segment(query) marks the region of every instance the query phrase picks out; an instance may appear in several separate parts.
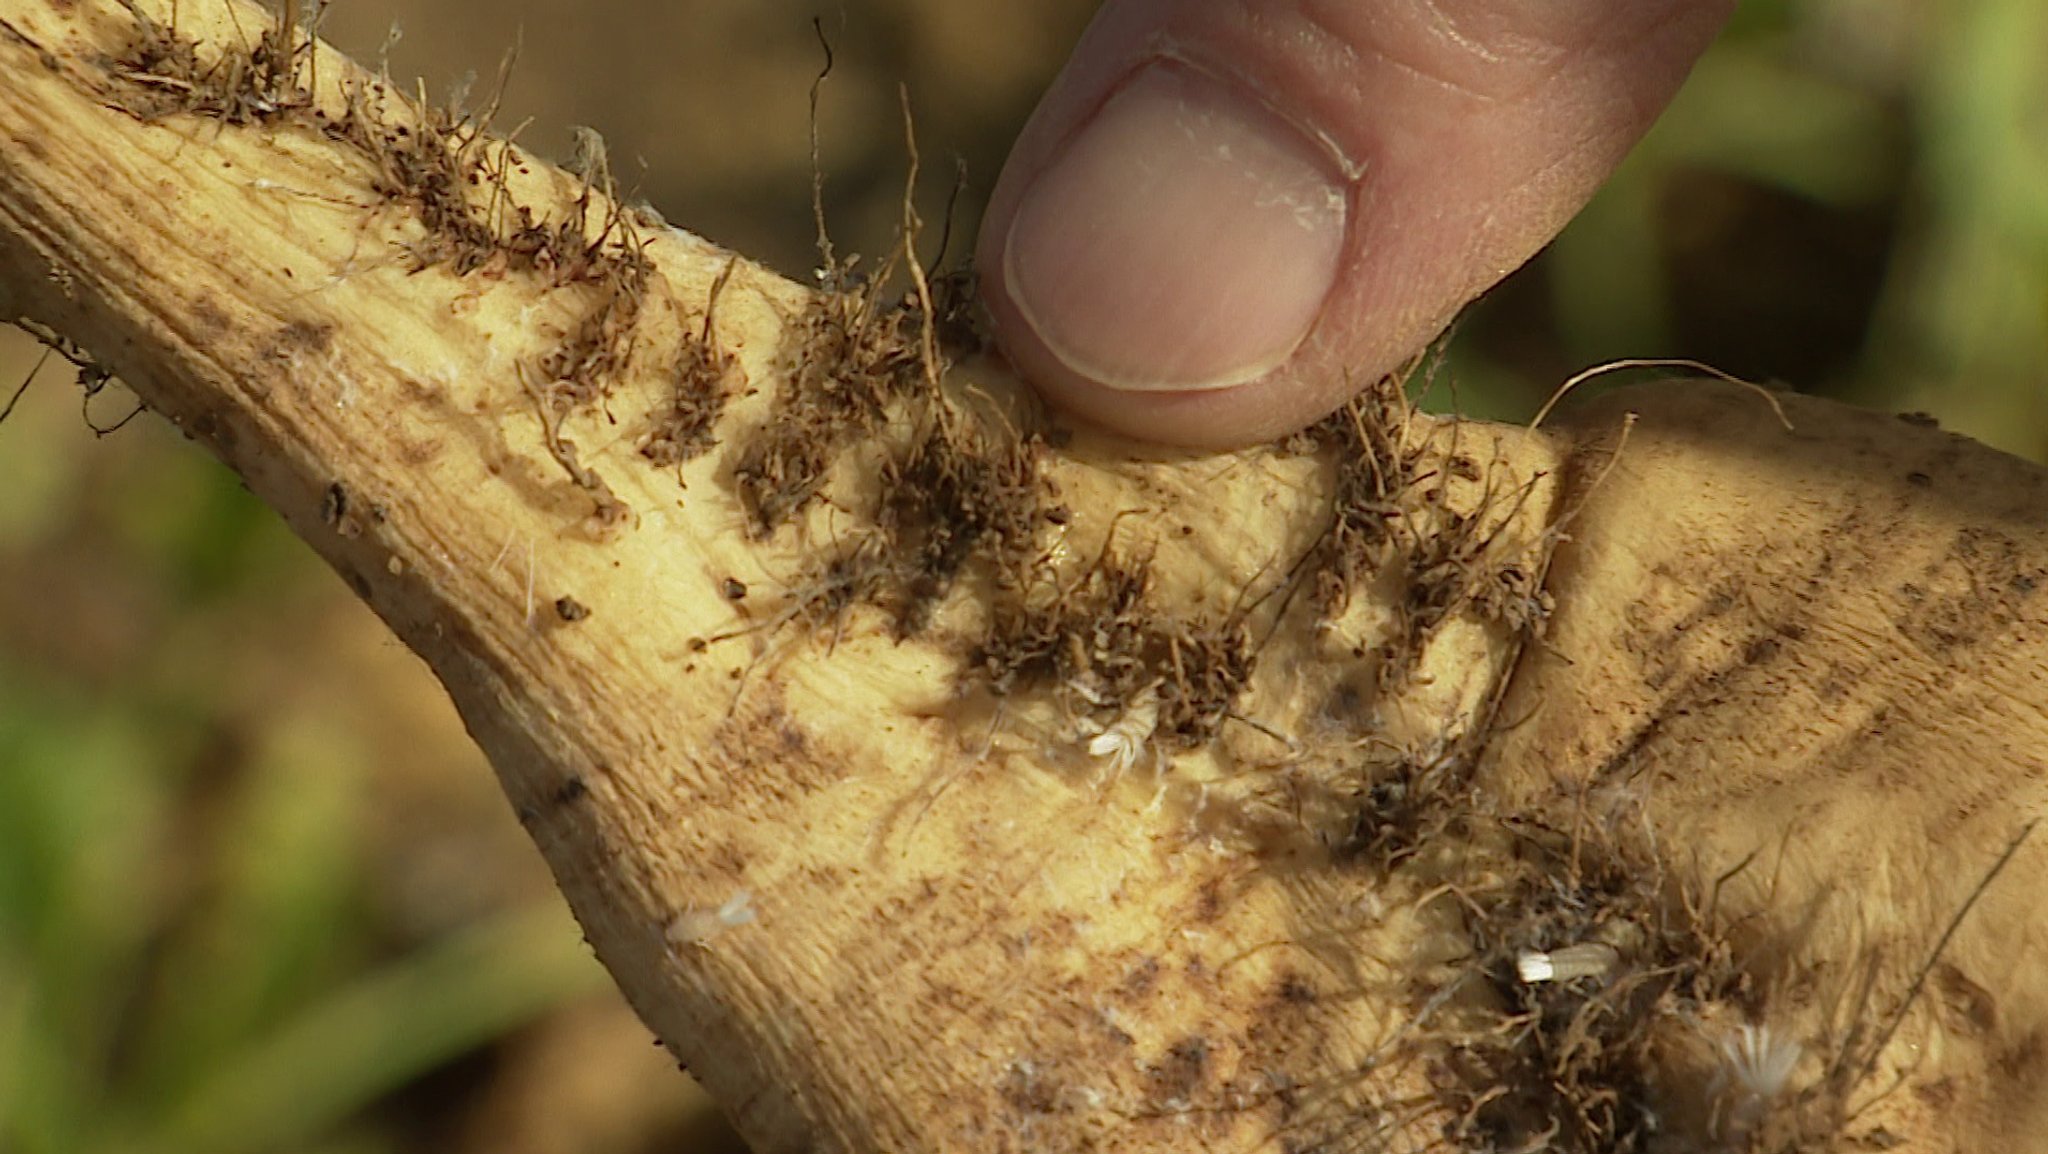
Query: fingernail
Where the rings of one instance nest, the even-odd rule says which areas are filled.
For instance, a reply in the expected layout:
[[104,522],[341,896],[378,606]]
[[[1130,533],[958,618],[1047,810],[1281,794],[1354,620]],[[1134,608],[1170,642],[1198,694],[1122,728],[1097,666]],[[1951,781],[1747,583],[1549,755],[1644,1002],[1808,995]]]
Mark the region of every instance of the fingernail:
[[1299,130],[1248,94],[1185,67],[1155,63],[1136,75],[1066,144],[1026,191],[1006,238],[1003,274],[1009,295],[1044,345],[1078,375],[1123,391],[1222,389],[1257,378],[1286,360],[1311,329],[1334,282],[1344,241],[1347,191],[1330,158]]

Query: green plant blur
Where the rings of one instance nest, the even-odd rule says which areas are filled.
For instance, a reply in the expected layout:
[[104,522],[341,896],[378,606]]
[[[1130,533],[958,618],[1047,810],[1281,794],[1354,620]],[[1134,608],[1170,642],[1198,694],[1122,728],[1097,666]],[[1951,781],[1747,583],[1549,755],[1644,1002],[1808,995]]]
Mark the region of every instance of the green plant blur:
[[[101,443],[52,368],[0,430],[0,1149],[13,1154],[257,1154],[270,1151],[532,1150],[465,1116],[513,1101],[501,1089],[551,1022],[607,1002],[605,983],[436,689],[300,545],[230,477],[147,418]],[[1437,378],[1468,413],[1520,418],[1571,372],[1617,357],[1676,356],[1863,403],[1923,411],[2010,451],[2048,460],[2048,7],[2037,0],[1752,0],[1644,147],[1555,246],[1473,309]],[[810,231],[804,98],[817,62],[807,8],[733,0],[691,4],[677,40],[628,35],[630,22],[685,19],[620,2],[581,7],[361,0],[332,11],[329,30],[359,56],[373,56],[393,15],[424,27],[392,61],[434,79],[491,68],[516,19],[529,31],[507,123],[532,114],[528,142],[563,155],[570,123],[598,124],[618,157],[646,157],[638,190],[674,219],[800,272]],[[1004,6],[975,26],[942,0],[848,3],[824,123],[832,211],[842,231],[880,247],[898,207],[902,151],[892,108],[899,77],[919,96],[926,155],[961,154],[981,189],[1089,4],[1071,0]],[[603,1099],[619,1131],[580,1149],[637,1150],[687,1132],[698,1150],[727,1141],[686,1127],[681,1090],[671,1103]],[[648,1068],[647,1037],[625,1028],[581,1062]],[[32,342],[0,337],[0,402],[37,357]],[[123,403],[116,388],[91,400],[95,421],[117,419]],[[583,35],[546,34],[568,19]]]
[[1475,310],[1449,364],[1467,410],[1515,419],[1573,371],[1622,357],[1673,356],[1700,359],[1738,376],[1876,406],[1937,413],[1946,426],[2023,456],[2048,459],[2048,7],[2030,0],[1969,0],[1941,5],[1869,0],[1749,2],[1643,146],[1546,254]]

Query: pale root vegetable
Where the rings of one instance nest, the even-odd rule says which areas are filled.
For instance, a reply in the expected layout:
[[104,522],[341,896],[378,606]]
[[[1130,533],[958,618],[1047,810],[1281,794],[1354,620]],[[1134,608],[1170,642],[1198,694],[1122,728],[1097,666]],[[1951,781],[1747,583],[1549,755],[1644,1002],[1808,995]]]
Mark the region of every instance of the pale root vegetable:
[[0,307],[48,327],[237,469],[438,672],[623,992],[760,1151],[1742,1149],[2048,1150],[2047,846],[2015,841],[2048,804],[2048,473],[1911,421],[1785,397],[1696,382],[1617,394],[1538,432],[1416,415],[1390,385],[1286,447],[1190,457],[1058,430],[991,361],[958,355],[950,286],[908,277],[908,305],[832,277],[817,295],[608,199],[594,156],[578,179],[482,137],[473,120],[419,110],[349,63],[221,0],[134,9],[106,0],[0,0]]

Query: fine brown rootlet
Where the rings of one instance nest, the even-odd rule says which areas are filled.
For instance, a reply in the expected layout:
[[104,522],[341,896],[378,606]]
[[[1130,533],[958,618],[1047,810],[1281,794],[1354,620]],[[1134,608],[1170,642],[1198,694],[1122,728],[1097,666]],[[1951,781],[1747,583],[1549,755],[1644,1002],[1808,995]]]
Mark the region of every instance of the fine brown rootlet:
[[1907,419],[1694,381],[1613,394],[1535,431],[1421,415],[1391,380],[1286,444],[1213,457],[1165,453],[1062,427],[980,352],[965,281],[825,250],[820,290],[803,289],[615,200],[597,141],[564,173],[488,136],[488,109],[430,107],[248,4],[0,0],[0,317],[23,318],[98,381],[110,372],[240,473],[436,669],[626,997],[760,1151],[2023,1151],[2048,1149],[2048,840],[2023,837],[2048,801],[2048,472]]

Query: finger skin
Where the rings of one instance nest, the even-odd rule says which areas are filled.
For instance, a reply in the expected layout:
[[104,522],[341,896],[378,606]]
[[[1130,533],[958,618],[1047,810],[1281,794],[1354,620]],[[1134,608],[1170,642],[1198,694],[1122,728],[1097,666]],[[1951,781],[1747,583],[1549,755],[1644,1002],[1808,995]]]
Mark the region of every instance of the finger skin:
[[[1517,267],[1557,233],[1648,128],[1734,8],[1731,0],[1113,0],[1104,6],[1017,142],[986,214],[976,257],[1000,344],[1025,377],[1059,408],[1130,435],[1197,446],[1230,446],[1283,436],[1338,406],[1358,387],[1397,367],[1440,332],[1458,309]],[[1210,268],[1201,263],[1209,228],[1196,221],[1167,269],[1184,283],[1160,295],[1148,281],[1157,249],[1119,243],[1117,222],[1143,218],[1143,204],[1094,222],[1086,205],[1059,226],[1095,230],[1055,261],[1039,261],[1036,246],[1010,245],[1029,192],[1053,184],[1090,125],[1137,101],[1119,94],[1153,88],[1161,70],[1194,77],[1257,109],[1257,122],[1290,127],[1340,184],[1343,222],[1331,280],[1304,334],[1276,366],[1232,387],[1152,391],[1113,386],[1047,340],[1041,315],[1073,316],[1098,342],[1129,339],[1135,361],[1249,311],[1258,324],[1261,299],[1232,272],[1247,267],[1240,252]],[[1225,286],[1223,302],[1203,301],[1191,282]],[[1053,305],[1032,312],[1016,285]],[[1017,269],[1052,268],[1034,284]]]

